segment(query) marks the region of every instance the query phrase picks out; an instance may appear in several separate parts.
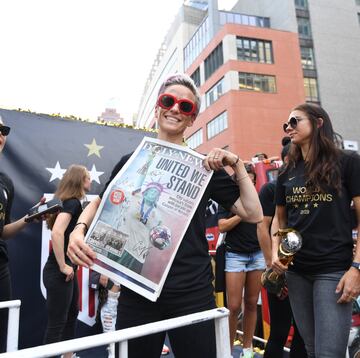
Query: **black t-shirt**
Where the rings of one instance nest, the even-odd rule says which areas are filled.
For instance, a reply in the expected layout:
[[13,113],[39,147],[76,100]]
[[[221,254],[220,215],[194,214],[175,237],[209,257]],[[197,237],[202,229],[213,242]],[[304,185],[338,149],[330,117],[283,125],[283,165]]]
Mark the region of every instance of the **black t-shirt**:
[[[252,253],[260,250],[259,243],[257,237],[257,225],[253,223],[248,223],[242,221],[231,230],[226,233],[225,241],[226,243],[226,251],[237,253]],[[230,218],[235,215],[223,208],[224,207],[219,206],[218,215],[218,220]]]
[[[205,233],[205,217],[208,200],[212,199],[225,207],[229,209],[239,197],[239,188],[223,169],[214,173],[197,208],[181,243],[164,284],[163,289],[158,301],[165,301],[170,298],[173,303],[178,301],[184,303],[182,296],[186,294],[192,300],[198,300],[207,299],[212,294],[213,290],[212,281],[213,277],[208,250],[208,245]],[[100,196],[101,198],[109,184],[129,158],[131,154],[128,154],[121,159],[119,163],[115,166],[111,176]],[[121,291],[127,294],[131,294],[125,286]]]
[[269,217],[273,217],[275,213],[275,208],[276,206],[275,199],[276,181],[273,181],[266,183],[262,186],[260,191],[259,193],[259,197],[261,205],[262,205],[263,215]]
[[4,226],[5,225],[10,223],[10,213],[14,195],[14,189],[13,184],[10,178],[4,173],[0,173],[0,263],[7,262],[8,260],[7,246],[4,240],[1,238]]
[[289,269],[304,273],[327,273],[349,269],[352,259],[352,251],[353,247],[350,206],[352,198],[360,195],[360,157],[355,153],[341,152],[340,161],[342,188],[341,196],[333,188],[328,188],[324,193],[316,192],[308,194],[306,190],[304,176],[304,162],[300,161],[295,168],[288,169],[278,177],[276,192],[276,205],[286,206],[287,218],[287,226],[299,231],[303,239],[302,248],[295,254],[294,265]]
[[[66,229],[64,235],[64,248],[65,262],[71,266],[71,262],[66,254],[68,246],[70,233],[74,230],[77,221],[82,211],[82,207],[81,203],[78,199],[72,198],[64,201],[63,200],[61,212],[69,213],[71,215],[71,219],[69,224]],[[51,250],[48,261],[50,262],[57,263],[53,250]]]

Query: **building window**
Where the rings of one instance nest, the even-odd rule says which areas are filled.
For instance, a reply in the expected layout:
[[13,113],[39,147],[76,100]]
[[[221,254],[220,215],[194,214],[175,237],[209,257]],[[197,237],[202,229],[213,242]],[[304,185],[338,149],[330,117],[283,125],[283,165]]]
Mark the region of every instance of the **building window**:
[[263,27],[270,28],[270,18],[266,17],[248,15],[244,14],[230,12],[224,11],[219,11],[220,15],[220,25],[224,25],[228,23],[233,23],[237,24],[254,26],[259,27]]
[[211,105],[223,95],[224,90],[223,86],[224,80],[223,78],[215,84],[205,95],[206,103],[206,107],[210,106]]
[[210,139],[223,131],[228,128],[227,113],[226,111],[219,115],[207,124],[207,138]]
[[271,41],[267,41],[240,37],[237,37],[237,59],[245,61],[273,64],[272,45]]
[[358,21],[360,25],[360,13],[358,13]]
[[223,63],[223,56],[222,41],[211,53],[205,60],[204,62],[205,72],[205,80],[207,80]]
[[301,38],[311,38],[311,29],[310,20],[307,18],[298,17],[297,19],[298,23],[298,32]]
[[304,83],[305,91],[306,101],[315,102],[319,102],[318,88],[317,83],[317,79],[315,78],[309,78],[305,77],[304,79]]
[[201,145],[203,142],[203,134],[202,127],[188,138],[187,137],[186,141],[188,145],[191,149],[194,149]]
[[307,0],[295,0],[295,5],[296,9],[298,9],[307,10],[308,8],[308,4]]
[[308,69],[312,70],[315,69],[315,65],[314,54],[313,48],[309,47],[301,47],[301,54],[302,68],[304,69]]
[[276,83],[275,76],[266,75],[250,73],[246,73],[240,72],[239,75],[239,90],[248,90],[260,92],[275,93],[276,91]]
[[200,79],[200,68],[198,67],[193,73],[190,77],[191,77],[197,87],[200,87],[201,82]]

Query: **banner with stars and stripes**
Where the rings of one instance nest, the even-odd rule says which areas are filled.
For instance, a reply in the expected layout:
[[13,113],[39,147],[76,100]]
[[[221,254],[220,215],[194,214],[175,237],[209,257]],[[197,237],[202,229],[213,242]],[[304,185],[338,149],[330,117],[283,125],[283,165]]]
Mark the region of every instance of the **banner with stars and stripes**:
[[[13,180],[15,188],[15,196],[12,209],[12,220],[16,220],[26,214],[29,208],[38,202],[41,197],[45,195],[49,198],[53,195],[59,182],[67,168],[72,164],[80,164],[86,166],[90,173],[92,184],[88,199],[100,193],[113,168],[123,155],[133,151],[145,136],[150,136],[154,134],[130,128],[116,127],[65,119],[55,116],[0,109],[0,114],[5,124],[11,127],[11,131],[0,159],[0,171],[6,173]],[[21,299],[19,348],[24,348],[42,344],[46,320],[44,289],[42,281],[42,268],[46,261],[49,250],[50,233],[42,223],[33,223],[26,226],[24,230],[7,242],[9,251],[9,260],[12,278],[13,299]],[[94,327],[96,308],[93,293],[89,295],[88,282],[88,270],[79,270],[80,306],[81,311],[78,318],[78,336],[96,333]]]

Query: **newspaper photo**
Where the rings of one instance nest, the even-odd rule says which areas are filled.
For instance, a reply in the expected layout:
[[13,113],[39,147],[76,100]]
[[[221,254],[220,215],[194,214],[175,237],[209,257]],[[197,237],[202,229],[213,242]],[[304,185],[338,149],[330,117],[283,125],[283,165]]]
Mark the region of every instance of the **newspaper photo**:
[[156,301],[161,292],[164,283],[179,246],[212,175],[212,171],[207,171],[203,166],[203,156],[185,146],[178,145],[151,138],[145,137],[133,154],[107,187],[98,210],[86,236],[85,241],[98,254],[93,269],[105,275],[138,293],[152,301]]

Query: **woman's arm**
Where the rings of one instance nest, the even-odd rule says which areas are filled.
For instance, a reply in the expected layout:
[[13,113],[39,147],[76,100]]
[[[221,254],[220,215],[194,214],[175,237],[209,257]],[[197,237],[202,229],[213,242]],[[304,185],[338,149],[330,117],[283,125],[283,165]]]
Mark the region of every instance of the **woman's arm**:
[[[279,236],[274,233],[273,235],[272,233],[272,268],[276,273],[280,275],[284,273],[288,268],[288,266],[280,262],[278,255],[278,250],[280,243],[280,236]],[[287,226],[287,219],[286,210],[285,206],[279,205],[276,206],[275,216],[277,220],[279,230],[280,229],[285,229]]]
[[60,212],[57,216],[55,221],[51,232],[52,246],[57,263],[61,272],[66,275],[66,281],[72,280],[74,273],[73,268],[66,264],[65,260],[64,247],[64,234],[70,222],[72,217],[70,213],[64,212]]
[[82,266],[89,267],[93,264],[93,260],[97,257],[96,256],[95,252],[84,242],[84,238],[87,230],[90,226],[92,221],[101,202],[101,197],[96,197],[86,207],[80,216],[77,222],[80,225],[77,225],[70,235],[70,238],[68,247],[67,254],[73,263]]
[[261,222],[263,217],[261,205],[255,187],[246,171],[243,161],[235,154],[220,148],[213,148],[204,159],[204,167],[208,170],[219,170],[226,166],[231,166],[236,175],[240,192],[240,196],[231,208],[231,211],[235,214],[241,217],[243,221],[254,223]]
[[[360,293],[360,270],[354,267],[350,267],[350,268],[343,276],[340,281],[336,289],[337,294],[342,292],[342,294],[337,303],[344,303],[349,302],[357,298]],[[357,230],[358,234],[355,254],[353,260],[355,262],[360,263],[360,243],[359,239],[360,231],[360,196],[353,198],[354,205],[357,219]]]
[[270,228],[272,221],[272,217],[270,216],[264,216],[264,217],[263,221],[257,224],[257,235],[259,244],[264,256],[267,268],[271,266],[272,258],[272,245],[270,233],[271,228]]
[[2,239],[7,239],[14,235],[25,227],[27,223],[25,221],[26,216],[23,217],[16,221],[5,225],[3,231],[2,235]]
[[239,224],[242,220],[239,216],[235,215],[231,217],[226,219],[225,218],[221,219],[218,220],[218,226],[220,233],[224,233],[230,231]]

